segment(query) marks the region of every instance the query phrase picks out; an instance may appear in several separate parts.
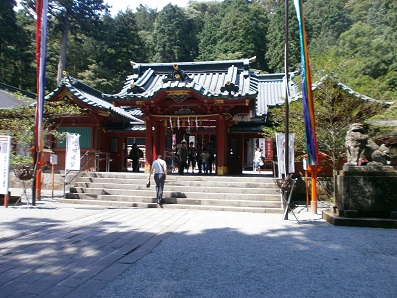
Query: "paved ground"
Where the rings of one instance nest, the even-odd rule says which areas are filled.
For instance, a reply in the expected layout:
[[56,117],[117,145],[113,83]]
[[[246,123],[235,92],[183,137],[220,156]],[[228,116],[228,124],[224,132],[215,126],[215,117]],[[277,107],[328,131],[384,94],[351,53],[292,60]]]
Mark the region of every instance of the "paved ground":
[[315,215],[303,207],[295,209],[300,225],[291,213],[288,220],[282,221],[279,214],[268,214],[158,209],[111,209],[99,207],[58,204],[59,191],[52,200],[49,192],[43,192],[44,198],[33,208],[28,208],[25,204],[7,208],[0,207],[0,297],[336,297],[397,297],[397,231],[392,229],[377,229],[333,226],[321,219],[321,208]]

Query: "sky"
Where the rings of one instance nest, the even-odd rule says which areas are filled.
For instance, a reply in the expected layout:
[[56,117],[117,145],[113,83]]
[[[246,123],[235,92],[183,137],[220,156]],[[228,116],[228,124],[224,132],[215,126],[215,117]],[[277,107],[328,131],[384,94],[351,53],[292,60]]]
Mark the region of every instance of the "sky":
[[[159,11],[165,6],[170,3],[174,5],[176,5],[180,7],[184,7],[187,6],[188,0],[104,0],[104,2],[109,4],[109,6],[112,6],[111,11],[111,16],[115,16],[120,10],[125,11],[127,7],[128,7],[134,11],[136,7],[140,4],[145,5],[151,8],[155,8]],[[209,0],[197,0],[200,1],[211,1]],[[17,2],[19,6],[19,0]]]
[[128,7],[134,11],[136,7],[140,4],[145,5],[151,8],[155,8],[159,11],[165,6],[170,3],[174,5],[176,5],[180,7],[184,7],[188,4],[188,0],[134,0],[123,0],[104,0],[104,2],[108,3],[108,4],[113,7],[111,9],[111,13],[113,16],[117,14],[120,10],[124,11]]

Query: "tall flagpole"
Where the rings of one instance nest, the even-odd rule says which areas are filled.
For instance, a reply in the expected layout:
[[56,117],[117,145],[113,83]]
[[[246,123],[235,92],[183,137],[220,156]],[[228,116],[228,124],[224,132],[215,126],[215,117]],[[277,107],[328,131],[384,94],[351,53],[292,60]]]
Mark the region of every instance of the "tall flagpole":
[[[289,27],[288,16],[289,7],[288,0],[285,0],[285,66],[285,124],[285,139],[284,154],[285,152],[284,160],[284,164],[285,174],[284,179],[287,179],[289,172],[289,102],[288,91],[289,71],[288,67],[289,61],[289,44],[288,31]],[[284,199],[284,209],[288,208],[288,197],[289,193],[286,189],[283,193]],[[288,220],[288,212],[284,212],[285,216],[284,219]]]
[[303,0],[294,0],[298,21],[300,37],[301,55],[302,83],[302,98],[303,112],[306,135],[306,139],[308,155],[308,170],[311,174],[311,197],[312,195],[311,208],[313,213],[317,213],[317,174],[319,171],[319,165],[318,146],[316,136],[316,125],[314,109],[314,103],[312,90],[310,66],[304,18]]
[[41,180],[42,162],[41,162],[43,146],[43,131],[42,127],[43,119],[43,113],[45,90],[45,71],[46,49],[47,23],[47,16],[48,0],[37,0],[36,3],[36,78],[37,98],[35,118],[35,139],[34,154],[34,175],[32,195],[32,204],[35,205],[37,197],[40,197],[41,193]]

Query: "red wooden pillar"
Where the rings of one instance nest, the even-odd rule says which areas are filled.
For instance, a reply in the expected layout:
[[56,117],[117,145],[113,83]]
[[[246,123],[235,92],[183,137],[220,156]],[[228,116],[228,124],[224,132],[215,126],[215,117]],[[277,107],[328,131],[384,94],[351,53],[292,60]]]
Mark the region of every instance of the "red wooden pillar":
[[164,120],[157,120],[153,123],[154,125],[154,134],[153,139],[154,137],[153,148],[153,160],[157,159],[157,155],[163,155],[164,159],[165,157],[165,148],[166,128],[164,122]]
[[227,143],[226,126],[226,122],[223,116],[224,115],[219,115],[218,119],[217,128],[217,137],[216,144],[217,142],[216,155],[217,175],[224,175],[228,174],[227,159]]
[[146,128],[145,141],[146,153],[145,168],[145,172],[149,172],[153,158],[152,160],[153,154],[153,142],[152,135],[153,137],[152,130],[152,118],[149,116],[147,116],[146,119]]

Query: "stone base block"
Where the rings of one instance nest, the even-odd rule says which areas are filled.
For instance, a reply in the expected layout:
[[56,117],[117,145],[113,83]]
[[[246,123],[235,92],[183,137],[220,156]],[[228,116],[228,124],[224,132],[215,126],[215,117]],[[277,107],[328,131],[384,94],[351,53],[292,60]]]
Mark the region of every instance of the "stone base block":
[[397,172],[393,168],[388,166],[380,167],[349,166],[337,176],[336,187],[335,203],[341,215],[346,213],[355,216],[352,211],[356,211],[356,215],[362,217],[373,217],[390,218],[390,212],[397,210]]

